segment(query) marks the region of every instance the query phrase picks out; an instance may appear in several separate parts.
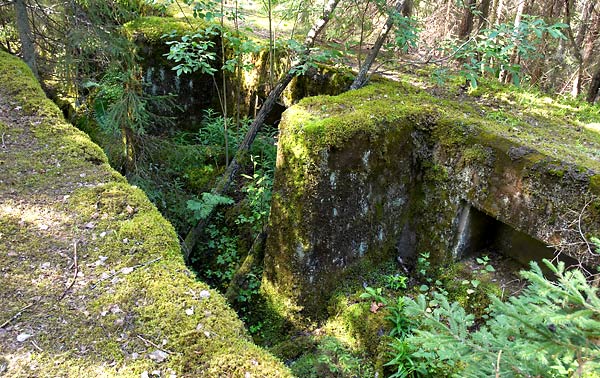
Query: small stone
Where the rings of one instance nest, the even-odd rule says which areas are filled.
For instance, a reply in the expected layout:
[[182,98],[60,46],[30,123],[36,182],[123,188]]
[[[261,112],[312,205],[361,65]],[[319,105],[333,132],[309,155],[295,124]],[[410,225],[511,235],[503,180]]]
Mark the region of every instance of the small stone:
[[153,371],[152,371],[151,375],[157,377],[161,377],[161,371],[159,370],[155,370]]
[[190,316],[194,314],[194,308],[192,307],[185,310],[186,315]]
[[26,333],[22,333],[18,335],[16,339],[17,339],[18,342],[23,342],[30,338],[32,335]]
[[41,268],[44,269],[49,269],[51,266],[50,262],[43,262],[45,263],[41,264]]
[[48,230],[49,228],[49,226],[45,224],[41,224],[37,227],[41,230]]
[[149,376],[148,371],[145,371],[140,374],[140,378],[149,378]]
[[86,173],[81,173],[79,176],[82,178],[86,176]]
[[98,235],[102,238],[104,238],[105,237],[107,233],[106,232],[102,232]]
[[159,363],[163,362],[168,356],[169,355],[165,352],[157,349],[157,350],[154,351],[148,354],[148,357],[153,360]]
[[209,296],[211,296],[209,291],[207,290],[203,290],[199,293],[199,297],[202,299],[206,299],[211,297]]
[[210,338],[210,336],[211,336],[209,331],[204,331],[204,335],[208,338]]
[[92,229],[96,226],[95,225],[93,222],[89,222],[87,223],[83,226],[87,229]]
[[130,355],[131,359],[137,359],[139,358],[139,354],[136,352],[134,352]]
[[129,240],[128,238],[125,238],[121,241],[125,244],[128,244]]
[[121,269],[121,273],[126,275],[127,274],[131,274],[129,273],[133,272],[134,268],[132,267],[126,267]]
[[128,214],[132,214],[134,211],[134,209],[129,205],[127,205],[126,210]]

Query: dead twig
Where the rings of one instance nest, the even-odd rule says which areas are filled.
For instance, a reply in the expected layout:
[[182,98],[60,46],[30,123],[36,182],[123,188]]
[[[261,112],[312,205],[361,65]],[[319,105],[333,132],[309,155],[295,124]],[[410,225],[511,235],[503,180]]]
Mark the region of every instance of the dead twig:
[[5,149],[6,147],[5,141],[4,136],[5,138],[5,133],[2,133],[1,138],[1,147]]
[[38,346],[35,342],[36,341],[31,340],[31,343],[38,351],[43,352],[44,350]]
[[502,352],[502,350],[500,350],[497,357],[497,360],[495,372],[495,376],[496,378],[500,378],[500,363]]
[[70,289],[74,286],[78,273],[79,273],[78,268],[77,244],[77,241],[75,241],[73,245],[74,253],[74,268],[75,268],[73,277],[71,282],[58,300],[59,301],[61,301],[66,295]]
[[34,303],[32,303],[22,308],[14,315],[9,319],[0,325],[0,328],[3,328],[21,316],[23,312],[34,305]]
[[158,349],[163,351],[168,354],[170,354],[174,353],[168,350],[167,350],[153,342],[145,338],[139,334],[137,334],[137,337],[145,343],[147,347],[149,345],[154,347]]

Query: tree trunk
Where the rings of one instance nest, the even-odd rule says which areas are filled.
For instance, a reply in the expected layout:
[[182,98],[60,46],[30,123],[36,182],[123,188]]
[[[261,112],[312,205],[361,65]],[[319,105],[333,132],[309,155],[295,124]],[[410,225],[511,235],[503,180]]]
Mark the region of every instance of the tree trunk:
[[495,14],[494,21],[493,25],[498,25],[502,23],[502,16],[504,5],[504,0],[498,0],[497,7],[495,11]]
[[[246,155],[256,136],[277,100],[296,74],[297,69],[302,66],[308,61],[310,53],[310,48],[313,47],[317,36],[321,33],[329,21],[332,14],[340,0],[329,0],[325,6],[322,18],[316,22],[308,33],[304,43],[304,50],[300,55],[298,61],[278,83],[269,94],[256,116],[242,142],[239,146],[237,152],[213,190],[213,194],[225,194],[240,168],[239,160]],[[190,230],[185,239],[183,245],[185,260],[189,261],[191,252],[195,246],[212,216],[212,212],[206,217]]]
[[[526,0],[519,0],[517,11],[515,17],[513,31],[517,32],[520,26],[522,16],[525,5]],[[506,69],[500,71],[499,80],[500,82],[507,83],[511,80],[511,76]],[[519,59],[517,49],[515,46],[510,60],[511,64],[516,63]]]
[[472,32],[474,20],[474,16],[473,9],[476,4],[476,0],[466,0],[464,12],[459,31],[458,38],[462,40],[467,40]]
[[600,63],[597,67],[596,71],[592,78],[589,90],[588,89],[587,99],[586,99],[590,104],[594,104],[595,101],[598,96],[600,88]]
[[39,80],[39,74],[38,70],[34,43],[28,16],[26,0],[15,0],[14,5],[16,16],[16,23],[21,44],[22,58],[31,69],[35,77]]
[[[350,90],[355,90],[364,86],[368,80],[368,73],[388,35],[393,26],[394,16],[392,13],[388,18],[379,36],[369,54],[360,68],[357,76],[351,85]],[[405,0],[397,0],[394,11],[400,13],[404,9]]]
[[491,0],[482,0],[482,1],[479,8],[480,13],[479,15],[479,19],[478,28],[481,29],[485,28],[487,25],[489,28],[489,16],[490,6]]

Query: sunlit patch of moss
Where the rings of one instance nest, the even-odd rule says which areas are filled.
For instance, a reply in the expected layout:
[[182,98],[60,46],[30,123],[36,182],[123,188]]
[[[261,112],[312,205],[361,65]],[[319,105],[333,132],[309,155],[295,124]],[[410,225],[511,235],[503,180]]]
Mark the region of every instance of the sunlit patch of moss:
[[208,25],[205,21],[194,18],[187,18],[161,17],[152,16],[148,17],[141,17],[127,23],[122,27],[127,36],[132,38],[136,35],[143,35],[146,40],[152,42],[159,42],[163,40],[163,35],[174,32],[180,35],[192,31],[202,30]]

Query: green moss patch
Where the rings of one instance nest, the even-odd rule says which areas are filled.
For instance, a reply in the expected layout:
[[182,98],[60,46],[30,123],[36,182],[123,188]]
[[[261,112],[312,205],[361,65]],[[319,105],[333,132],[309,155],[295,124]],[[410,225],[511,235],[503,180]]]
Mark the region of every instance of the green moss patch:
[[197,280],[184,264],[176,235],[171,225],[161,216],[142,191],[127,184],[124,178],[110,168],[102,151],[81,132],[65,122],[56,106],[46,98],[25,64],[8,54],[0,53],[0,128],[4,141],[0,154],[0,275],[0,324],[4,323],[0,335],[0,348],[10,376],[132,376],[159,371],[162,376],[242,377],[248,374],[254,377],[290,376],[288,370],[274,357],[252,343],[243,325],[221,295]]

